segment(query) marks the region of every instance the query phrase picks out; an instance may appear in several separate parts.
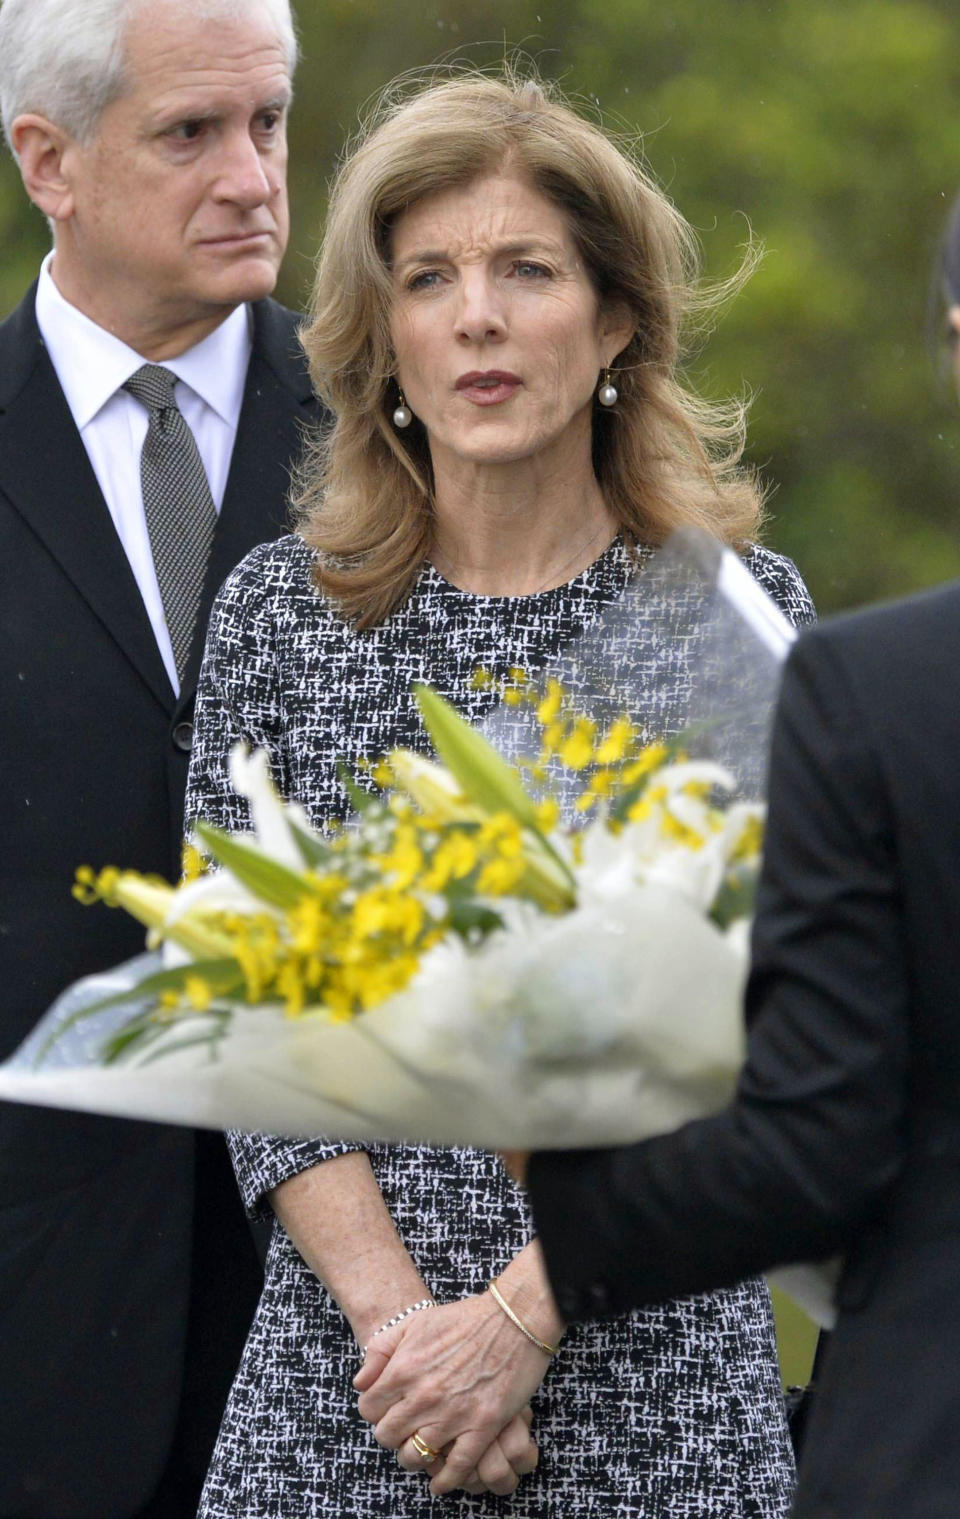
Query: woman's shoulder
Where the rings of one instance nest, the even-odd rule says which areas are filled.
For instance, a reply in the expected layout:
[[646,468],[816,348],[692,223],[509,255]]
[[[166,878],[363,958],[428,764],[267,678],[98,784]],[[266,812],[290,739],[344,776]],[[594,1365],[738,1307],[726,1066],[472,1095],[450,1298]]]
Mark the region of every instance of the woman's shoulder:
[[793,626],[802,627],[816,623],[816,611],[808,589],[793,560],[760,544],[752,543],[745,550],[743,557],[746,566],[761,587],[769,595]]
[[219,601],[246,604],[252,599],[262,601],[312,586],[313,552],[298,534],[289,535],[259,544],[244,556],[226,579],[219,594]]
[[236,566],[224,581],[214,603],[210,626],[210,639],[214,641],[241,636],[245,630],[263,635],[270,629],[292,628],[319,618],[325,623],[331,618],[331,606],[315,585],[313,577],[315,553],[298,535],[293,534],[255,546]]

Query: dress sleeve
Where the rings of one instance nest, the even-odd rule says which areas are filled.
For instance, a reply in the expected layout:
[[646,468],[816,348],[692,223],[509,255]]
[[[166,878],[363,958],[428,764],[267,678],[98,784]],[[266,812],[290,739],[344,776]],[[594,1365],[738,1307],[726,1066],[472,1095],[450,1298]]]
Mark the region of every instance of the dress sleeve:
[[816,623],[816,611],[810,594],[794,562],[789,558],[759,545],[751,545],[745,557],[746,566],[760,585],[774,601],[790,623],[798,630]]
[[287,793],[286,768],[283,762],[280,692],[277,677],[275,616],[260,569],[261,550],[254,550],[228,578],[215,601],[210,620],[198,688],[185,809],[187,831],[199,818],[225,830],[243,831],[251,827],[247,802],[234,791],[228,774],[231,749],[240,741],[267,752],[275,785],[282,795]]
[[[223,829],[242,831],[250,828],[247,802],[233,791],[229,774],[229,756],[237,741],[267,751],[274,783],[281,795],[289,795],[288,768],[285,755],[282,692],[277,663],[277,598],[283,595],[282,585],[274,586],[269,564],[277,546],[268,544],[250,554],[226,581],[214,604],[199,682],[185,815],[188,829],[199,817]],[[241,1195],[251,1217],[268,1220],[273,1216],[266,1195],[280,1182],[324,1160],[363,1146],[229,1131],[227,1139]]]

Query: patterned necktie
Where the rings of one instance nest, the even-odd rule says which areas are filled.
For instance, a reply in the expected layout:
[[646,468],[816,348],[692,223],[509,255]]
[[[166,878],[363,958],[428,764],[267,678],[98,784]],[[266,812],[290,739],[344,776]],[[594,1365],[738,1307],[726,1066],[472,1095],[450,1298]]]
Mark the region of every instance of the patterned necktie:
[[216,512],[196,440],[173,398],[176,375],[161,366],[146,364],[126,382],[124,387],[149,411],[148,428],[141,455],[140,470],[144,509],[158,583],[178,675],[182,679],[190,648],[208,556],[216,522]]

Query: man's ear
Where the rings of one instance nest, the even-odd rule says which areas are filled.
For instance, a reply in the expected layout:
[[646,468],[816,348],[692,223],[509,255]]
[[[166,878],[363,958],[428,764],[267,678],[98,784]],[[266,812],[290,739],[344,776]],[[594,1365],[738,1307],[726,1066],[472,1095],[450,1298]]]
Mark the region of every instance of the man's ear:
[[65,130],[38,114],[26,113],[14,119],[10,129],[12,145],[17,156],[24,185],[30,198],[47,217],[55,221],[64,221],[73,214],[74,198],[69,172],[69,150],[77,145]]

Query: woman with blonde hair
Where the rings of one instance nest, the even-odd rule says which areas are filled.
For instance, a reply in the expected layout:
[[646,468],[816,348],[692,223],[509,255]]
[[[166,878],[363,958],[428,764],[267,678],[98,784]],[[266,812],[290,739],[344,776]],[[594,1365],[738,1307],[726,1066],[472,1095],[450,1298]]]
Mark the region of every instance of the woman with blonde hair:
[[[390,101],[346,160],[334,187],[305,343],[317,389],[338,420],[314,448],[299,497],[299,532],[252,553],[226,583],[214,612],[201,683],[187,815],[245,827],[244,805],[229,788],[228,753],[238,738],[267,749],[279,788],[318,821],[348,812],[337,761],[355,771],[396,744],[425,748],[410,685],[426,679],[475,718],[492,699],[470,680],[475,669],[536,668],[616,601],[672,526],[691,521],[741,549],[752,572],[797,623],[813,613],[792,563],[752,544],[760,508],[757,484],[740,465],[742,413],[711,408],[684,389],[677,372],[684,322],[705,303],[697,293],[694,240],[682,218],[627,153],[534,81],[464,72]],[[200,1512],[203,1519],[430,1515],[445,1492],[461,1515],[557,1516],[784,1516],[793,1482],[767,1291],[759,1282],[567,1332],[554,1307],[524,1201],[494,1157],[479,1151],[355,1145],[236,1134],[230,1138],[240,1186],[251,1212],[274,1220],[264,1292],[226,1412]]]

